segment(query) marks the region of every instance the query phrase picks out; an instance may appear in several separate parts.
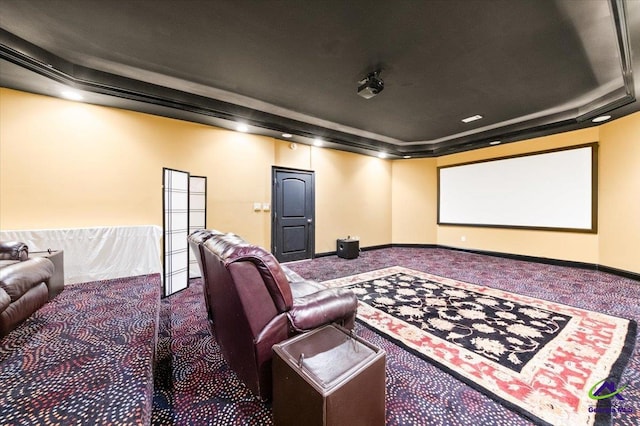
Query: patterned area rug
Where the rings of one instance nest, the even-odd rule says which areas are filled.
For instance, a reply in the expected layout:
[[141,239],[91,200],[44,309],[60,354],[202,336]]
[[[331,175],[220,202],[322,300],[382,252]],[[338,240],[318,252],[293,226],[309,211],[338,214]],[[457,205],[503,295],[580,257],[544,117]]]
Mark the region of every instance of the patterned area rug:
[[[400,267],[393,267],[323,282],[330,287],[351,287],[361,300],[357,315],[365,324],[425,359],[435,363],[460,379],[538,423],[588,425],[609,423],[613,398],[591,399],[596,385],[606,379],[608,383],[617,384],[635,344],[636,322],[628,320],[478,285],[466,283]],[[624,409],[619,400],[615,409]]]

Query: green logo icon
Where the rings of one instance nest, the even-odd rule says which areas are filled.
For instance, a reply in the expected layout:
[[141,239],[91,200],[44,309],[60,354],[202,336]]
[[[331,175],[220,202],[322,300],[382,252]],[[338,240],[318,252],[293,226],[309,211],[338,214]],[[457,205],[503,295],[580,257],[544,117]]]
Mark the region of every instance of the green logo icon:
[[603,379],[595,384],[589,391],[588,396],[592,399],[597,400],[601,400],[610,398],[615,397],[620,400],[625,400],[620,393],[626,389],[627,385],[625,385],[619,388],[616,387],[615,382],[611,381],[607,381],[607,379]]

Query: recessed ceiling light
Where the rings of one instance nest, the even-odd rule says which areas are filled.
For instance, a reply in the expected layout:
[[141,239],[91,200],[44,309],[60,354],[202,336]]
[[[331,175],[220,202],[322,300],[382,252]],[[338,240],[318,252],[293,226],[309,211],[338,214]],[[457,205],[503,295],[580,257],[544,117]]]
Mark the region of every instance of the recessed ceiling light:
[[293,135],[289,133],[282,133],[282,137],[287,138],[291,138]]
[[322,146],[323,146],[324,142],[323,140],[319,138],[315,138],[314,141],[314,145],[319,147]]
[[82,94],[77,91],[73,90],[66,90],[60,93],[65,98],[69,100],[76,101],[80,101],[84,100]]
[[495,141],[493,141],[488,144],[492,145],[497,145],[501,143],[501,141],[497,140]]
[[385,152],[379,152],[378,154],[378,158],[385,159],[383,158],[387,158],[387,153]]
[[236,129],[238,132],[242,132],[245,133],[249,131],[249,128],[247,124],[243,123],[238,123],[236,127]]
[[604,115],[602,116],[597,117],[593,119],[592,118],[592,122],[597,123],[609,120],[612,117],[609,115]]
[[468,123],[484,118],[480,115],[473,115],[475,116],[468,117],[461,120],[461,121],[465,123]]
[[408,159],[413,158],[409,155],[407,155],[403,156],[404,159]]

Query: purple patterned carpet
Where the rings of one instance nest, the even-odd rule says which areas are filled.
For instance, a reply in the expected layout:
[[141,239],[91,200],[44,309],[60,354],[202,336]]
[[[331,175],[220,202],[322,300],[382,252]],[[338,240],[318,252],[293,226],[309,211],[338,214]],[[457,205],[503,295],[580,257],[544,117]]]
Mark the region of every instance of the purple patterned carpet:
[[270,407],[258,400],[239,380],[229,368],[222,355],[219,346],[209,332],[200,279],[194,279],[187,289],[162,300],[160,319],[160,331],[156,359],[154,404],[152,420],[153,425],[267,425],[272,423]]
[[65,290],[5,337],[0,339],[0,425],[100,425],[104,424],[137,425],[149,423],[152,409],[153,363],[157,333],[160,301],[160,275],[151,275],[65,286]]
[[[640,317],[640,282],[601,272],[505,259],[444,249],[391,248],[363,252],[358,259],[347,260],[332,256],[287,264],[290,268],[306,278],[322,281],[396,265],[477,284],[488,286],[639,321]],[[152,423],[159,425],[177,424],[182,425],[266,425],[271,424],[271,407],[257,400],[228,368],[213,338],[209,334],[199,280],[194,280],[188,289],[162,301],[159,344],[157,358],[154,403]],[[387,425],[529,425],[529,421],[358,323],[356,329],[358,335],[385,350],[387,354]],[[621,384],[629,384],[623,393],[626,405],[633,408],[633,413],[618,413],[613,415],[615,425],[640,425],[640,354],[636,348],[622,377]]]

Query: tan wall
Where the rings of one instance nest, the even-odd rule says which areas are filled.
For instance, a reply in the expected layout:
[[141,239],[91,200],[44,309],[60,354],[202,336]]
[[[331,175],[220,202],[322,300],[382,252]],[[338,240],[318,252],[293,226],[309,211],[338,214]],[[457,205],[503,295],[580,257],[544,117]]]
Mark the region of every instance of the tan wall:
[[392,166],[392,239],[393,243],[408,244],[437,244],[436,226],[437,216],[437,184],[436,159],[411,159],[409,160],[394,160]]
[[316,183],[316,253],[323,253],[336,251],[336,239],[351,236],[360,238],[360,247],[367,247],[391,243],[391,161],[340,151],[297,144],[296,148],[291,150],[291,143],[282,141],[276,141],[276,165],[314,171]]
[[236,232],[255,244],[270,248],[270,212],[253,212],[253,203],[271,203],[271,167],[275,165],[316,171],[316,200],[334,200],[343,206],[338,213],[331,202],[316,202],[316,252],[335,251],[335,239],[349,234],[361,236],[365,245],[390,243],[391,227],[390,191],[391,173],[390,161],[298,144],[294,151],[288,142],[134,112],[96,106],[0,88],[0,229],[33,229],[148,224],[162,225],[162,167],[168,167],[208,177],[207,227]]
[[275,140],[275,164],[279,166],[304,170],[311,170],[311,163],[312,147],[307,145]]
[[190,145],[191,154],[183,167],[195,175],[207,176],[207,227],[237,233],[247,240],[267,248],[270,248],[270,212],[254,212],[253,203],[271,203],[271,166],[273,162],[273,140],[269,138],[202,126],[205,134],[202,139],[192,140],[189,134],[184,134],[184,143]]
[[[253,212],[253,202],[269,203],[271,199],[271,166],[275,165],[316,171],[316,253],[335,251],[335,239],[349,235],[360,236],[362,247],[393,243],[439,244],[449,246],[596,263],[640,273],[640,258],[637,247],[640,237],[640,112],[597,127],[433,159],[388,160],[299,144],[294,151],[288,142],[139,113],[78,103],[0,88],[0,229],[28,229],[148,224],[162,225],[161,184],[163,166],[208,176],[208,226],[239,233],[254,243],[270,248],[270,212]],[[440,166],[585,143],[599,141],[599,233],[591,234],[445,226],[436,225],[437,186],[436,169]]]
[[[0,229],[46,228],[161,223],[161,193],[157,182],[162,170],[152,166],[160,163],[163,141],[140,134],[141,126],[130,127],[133,114],[113,109],[98,108],[83,104],[1,89],[0,94]],[[150,118],[149,127],[153,127],[154,119]]]
[[0,229],[31,229],[149,224],[162,225],[162,168],[167,167],[209,177],[208,226],[239,231],[249,240],[259,244],[268,243],[269,232],[264,229],[268,213],[253,213],[253,202],[270,202],[270,167],[273,160],[273,144],[271,139],[233,132],[202,125],[122,110],[102,107],[2,89],[0,93],[0,195]]
[[[433,160],[395,160],[393,166],[393,243],[435,242],[446,246],[526,255],[599,264],[633,272],[640,272],[640,258],[638,247],[640,239],[640,118],[640,112],[618,120],[596,127],[437,158]],[[436,178],[429,180],[427,176],[436,176],[436,167],[581,144],[599,141],[598,228],[597,234],[451,226],[440,226],[436,224],[436,212],[431,216],[425,215],[423,220],[417,215],[410,215],[410,211],[429,210],[429,206],[437,205]],[[431,232],[428,227],[433,227],[434,237],[430,239]],[[412,180],[418,187],[411,186]]]
[[336,250],[336,239],[355,235],[360,238],[360,247],[366,247],[391,243],[391,161],[346,152],[312,147],[312,169],[316,171],[316,251],[322,253]]
[[624,270],[640,273],[640,112],[600,126],[599,175],[599,238],[600,264]]
[[[452,226],[437,226],[438,244],[456,247],[526,255],[592,263],[598,263],[599,256],[598,235],[594,234],[567,232],[555,232],[524,230]],[[437,165],[442,166],[524,153],[528,153],[561,147],[599,141],[598,127],[591,128],[482,149],[438,158]]]

